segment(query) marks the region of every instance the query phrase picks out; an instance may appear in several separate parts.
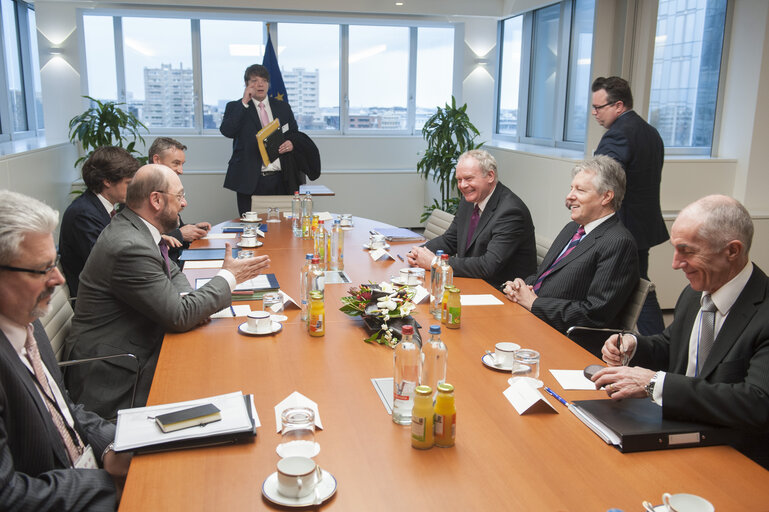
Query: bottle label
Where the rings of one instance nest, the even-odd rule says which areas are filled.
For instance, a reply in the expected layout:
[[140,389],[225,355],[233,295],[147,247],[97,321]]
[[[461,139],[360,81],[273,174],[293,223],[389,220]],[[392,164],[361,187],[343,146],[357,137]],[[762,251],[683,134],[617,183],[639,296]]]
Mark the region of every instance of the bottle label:
[[443,436],[445,415],[434,414],[434,433],[437,438]]
[[423,442],[425,441],[425,433],[426,417],[420,417],[412,416],[411,429],[411,435],[413,440]]

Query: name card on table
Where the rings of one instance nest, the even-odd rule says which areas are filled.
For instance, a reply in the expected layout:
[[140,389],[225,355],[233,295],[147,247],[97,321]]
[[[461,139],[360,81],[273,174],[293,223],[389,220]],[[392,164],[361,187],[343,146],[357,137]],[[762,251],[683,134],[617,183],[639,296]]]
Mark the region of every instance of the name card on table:
[[396,260],[386,249],[382,248],[380,249],[371,250],[369,253],[372,259],[372,260],[376,261],[382,259],[391,259]]
[[532,386],[524,380],[515,380],[503,393],[504,395],[520,415],[529,412],[553,412],[557,414],[558,412],[548,400],[542,395],[540,391]]

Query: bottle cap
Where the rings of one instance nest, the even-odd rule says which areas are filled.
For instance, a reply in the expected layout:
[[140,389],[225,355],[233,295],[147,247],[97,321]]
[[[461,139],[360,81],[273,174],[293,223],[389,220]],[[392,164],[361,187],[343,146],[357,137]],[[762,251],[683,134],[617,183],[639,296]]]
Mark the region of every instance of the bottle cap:
[[429,333],[432,334],[440,334],[441,332],[441,326],[439,325],[431,325],[429,328]]
[[443,254],[444,254],[444,251],[442,250],[437,250],[435,254],[439,257]]
[[413,335],[414,331],[414,329],[412,325],[404,325],[402,328],[402,334],[405,335]]
[[305,258],[307,259],[305,260],[312,260],[312,259],[314,255],[311,253],[307,253]]
[[318,264],[319,262],[319,256],[313,256],[311,262],[313,264]]
[[447,254],[442,254],[441,257],[442,260],[447,260],[449,259],[449,255]]
[[432,394],[432,390],[430,386],[422,385],[415,387],[416,394],[419,395],[424,396],[428,396]]
[[436,386],[439,392],[450,393],[454,391],[454,386],[448,383],[443,382],[445,383],[440,383]]

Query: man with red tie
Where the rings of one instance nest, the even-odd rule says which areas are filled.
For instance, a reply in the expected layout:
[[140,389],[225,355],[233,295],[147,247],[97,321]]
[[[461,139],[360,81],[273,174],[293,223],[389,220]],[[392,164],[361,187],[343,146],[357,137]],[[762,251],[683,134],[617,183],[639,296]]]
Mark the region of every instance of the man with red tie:
[[130,463],[130,454],[117,454],[111,450],[115,426],[72,402],[67,394],[48,338],[38,319],[47,313],[53,291],[65,282],[56,265],[57,257],[52,233],[58,221],[58,213],[35,199],[14,192],[0,191],[0,480],[0,510],[36,510],[99,511],[114,510]]
[[558,330],[564,332],[572,325],[592,327],[618,327],[618,316],[639,281],[638,259],[634,239],[615,214],[622,203],[625,189],[625,174],[618,162],[607,156],[598,156],[593,159],[577,164],[573,170],[571,187],[566,199],[566,207],[570,210],[571,220],[557,236],[535,274],[506,282],[504,292],[509,299],[521,305]]

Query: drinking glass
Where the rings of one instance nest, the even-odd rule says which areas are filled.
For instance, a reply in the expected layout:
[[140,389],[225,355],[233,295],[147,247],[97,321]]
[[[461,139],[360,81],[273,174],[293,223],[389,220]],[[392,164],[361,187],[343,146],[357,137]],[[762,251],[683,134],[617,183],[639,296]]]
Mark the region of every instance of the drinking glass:
[[511,383],[520,379],[525,379],[533,386],[538,388],[544,384],[539,380],[540,370],[540,355],[537,351],[529,349],[520,349],[515,352],[512,373]]
[[292,456],[313,457],[320,451],[320,447],[315,441],[314,431],[315,429],[315,421],[314,412],[311,408],[293,407],[284,410],[281,415],[282,428],[281,433],[281,441],[276,450],[279,456],[283,458]]
[[266,222],[271,223],[275,223],[280,222],[280,212],[278,207],[268,207],[267,210],[267,218]]
[[280,293],[276,292],[266,292],[263,296],[263,309],[273,315],[276,314],[280,314],[284,311],[283,301]]
[[254,251],[250,250],[240,250],[238,253],[237,258],[240,259],[245,259],[254,257]]

